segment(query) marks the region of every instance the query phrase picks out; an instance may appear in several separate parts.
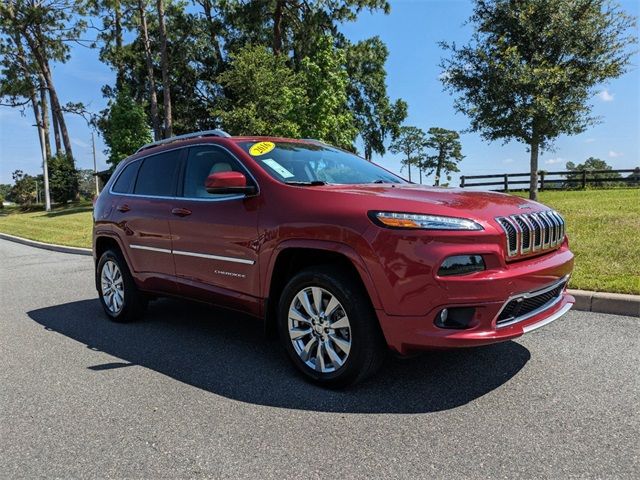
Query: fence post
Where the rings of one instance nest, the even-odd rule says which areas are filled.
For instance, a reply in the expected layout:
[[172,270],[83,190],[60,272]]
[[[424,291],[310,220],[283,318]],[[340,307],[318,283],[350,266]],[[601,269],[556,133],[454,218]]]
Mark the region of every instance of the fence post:
[[586,184],[587,172],[588,171],[584,170],[582,172],[582,189],[586,189]]
[[545,185],[544,184],[544,179],[545,173],[544,171],[540,171],[539,173],[540,181],[540,189],[541,191],[544,190]]
[[464,175],[460,177],[461,182],[460,184],[460,188],[464,188],[465,186],[465,177]]
[[509,191],[508,178],[508,174],[504,174],[504,191],[507,192]]

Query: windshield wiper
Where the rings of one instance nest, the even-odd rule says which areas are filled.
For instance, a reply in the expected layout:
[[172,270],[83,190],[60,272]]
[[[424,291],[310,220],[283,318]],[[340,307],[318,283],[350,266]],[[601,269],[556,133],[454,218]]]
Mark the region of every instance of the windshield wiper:
[[326,185],[326,182],[318,180],[313,180],[315,181],[287,181],[283,183],[290,185],[305,186],[319,186]]

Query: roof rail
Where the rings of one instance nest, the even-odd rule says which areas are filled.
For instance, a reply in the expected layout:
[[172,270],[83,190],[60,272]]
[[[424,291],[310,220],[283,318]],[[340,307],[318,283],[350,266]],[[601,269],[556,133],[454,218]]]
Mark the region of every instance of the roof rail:
[[139,148],[135,153],[157,146],[170,143],[177,141],[208,136],[225,137],[230,137],[231,135],[224,131],[219,129],[213,129],[215,130],[210,130],[195,132],[190,133],[171,137],[166,139],[160,140],[146,144]]

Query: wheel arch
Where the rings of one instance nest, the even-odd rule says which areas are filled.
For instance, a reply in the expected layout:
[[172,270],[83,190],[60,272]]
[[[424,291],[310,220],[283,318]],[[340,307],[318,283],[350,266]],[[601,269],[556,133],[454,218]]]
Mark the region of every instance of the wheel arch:
[[[131,264],[125,250],[117,236],[110,234],[98,234],[95,238],[93,249],[95,265],[97,266],[101,257],[106,251],[111,249],[116,250],[121,254],[127,264],[130,272],[131,270]],[[96,289],[99,289],[97,273],[95,277]]]
[[289,278],[302,269],[317,265],[334,264],[346,269],[358,280],[365,291],[374,309],[381,309],[380,299],[368,271],[359,255],[350,247],[344,244],[324,241],[303,242],[291,241],[282,243],[274,250],[265,276],[264,291],[267,295],[264,313],[266,332],[271,336],[275,331],[277,308],[279,298]]

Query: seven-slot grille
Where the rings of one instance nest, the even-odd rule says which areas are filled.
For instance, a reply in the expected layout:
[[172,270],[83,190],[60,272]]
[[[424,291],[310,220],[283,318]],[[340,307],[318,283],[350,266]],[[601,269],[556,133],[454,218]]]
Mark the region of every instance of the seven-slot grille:
[[500,312],[496,322],[497,326],[503,326],[524,320],[532,316],[549,308],[557,302],[560,298],[567,282],[567,276],[558,282],[550,286],[540,290],[523,294],[508,300]]
[[551,249],[561,244],[565,235],[565,223],[562,217],[555,211],[550,210],[540,212],[514,215],[495,218],[506,234],[506,247],[508,258]]

